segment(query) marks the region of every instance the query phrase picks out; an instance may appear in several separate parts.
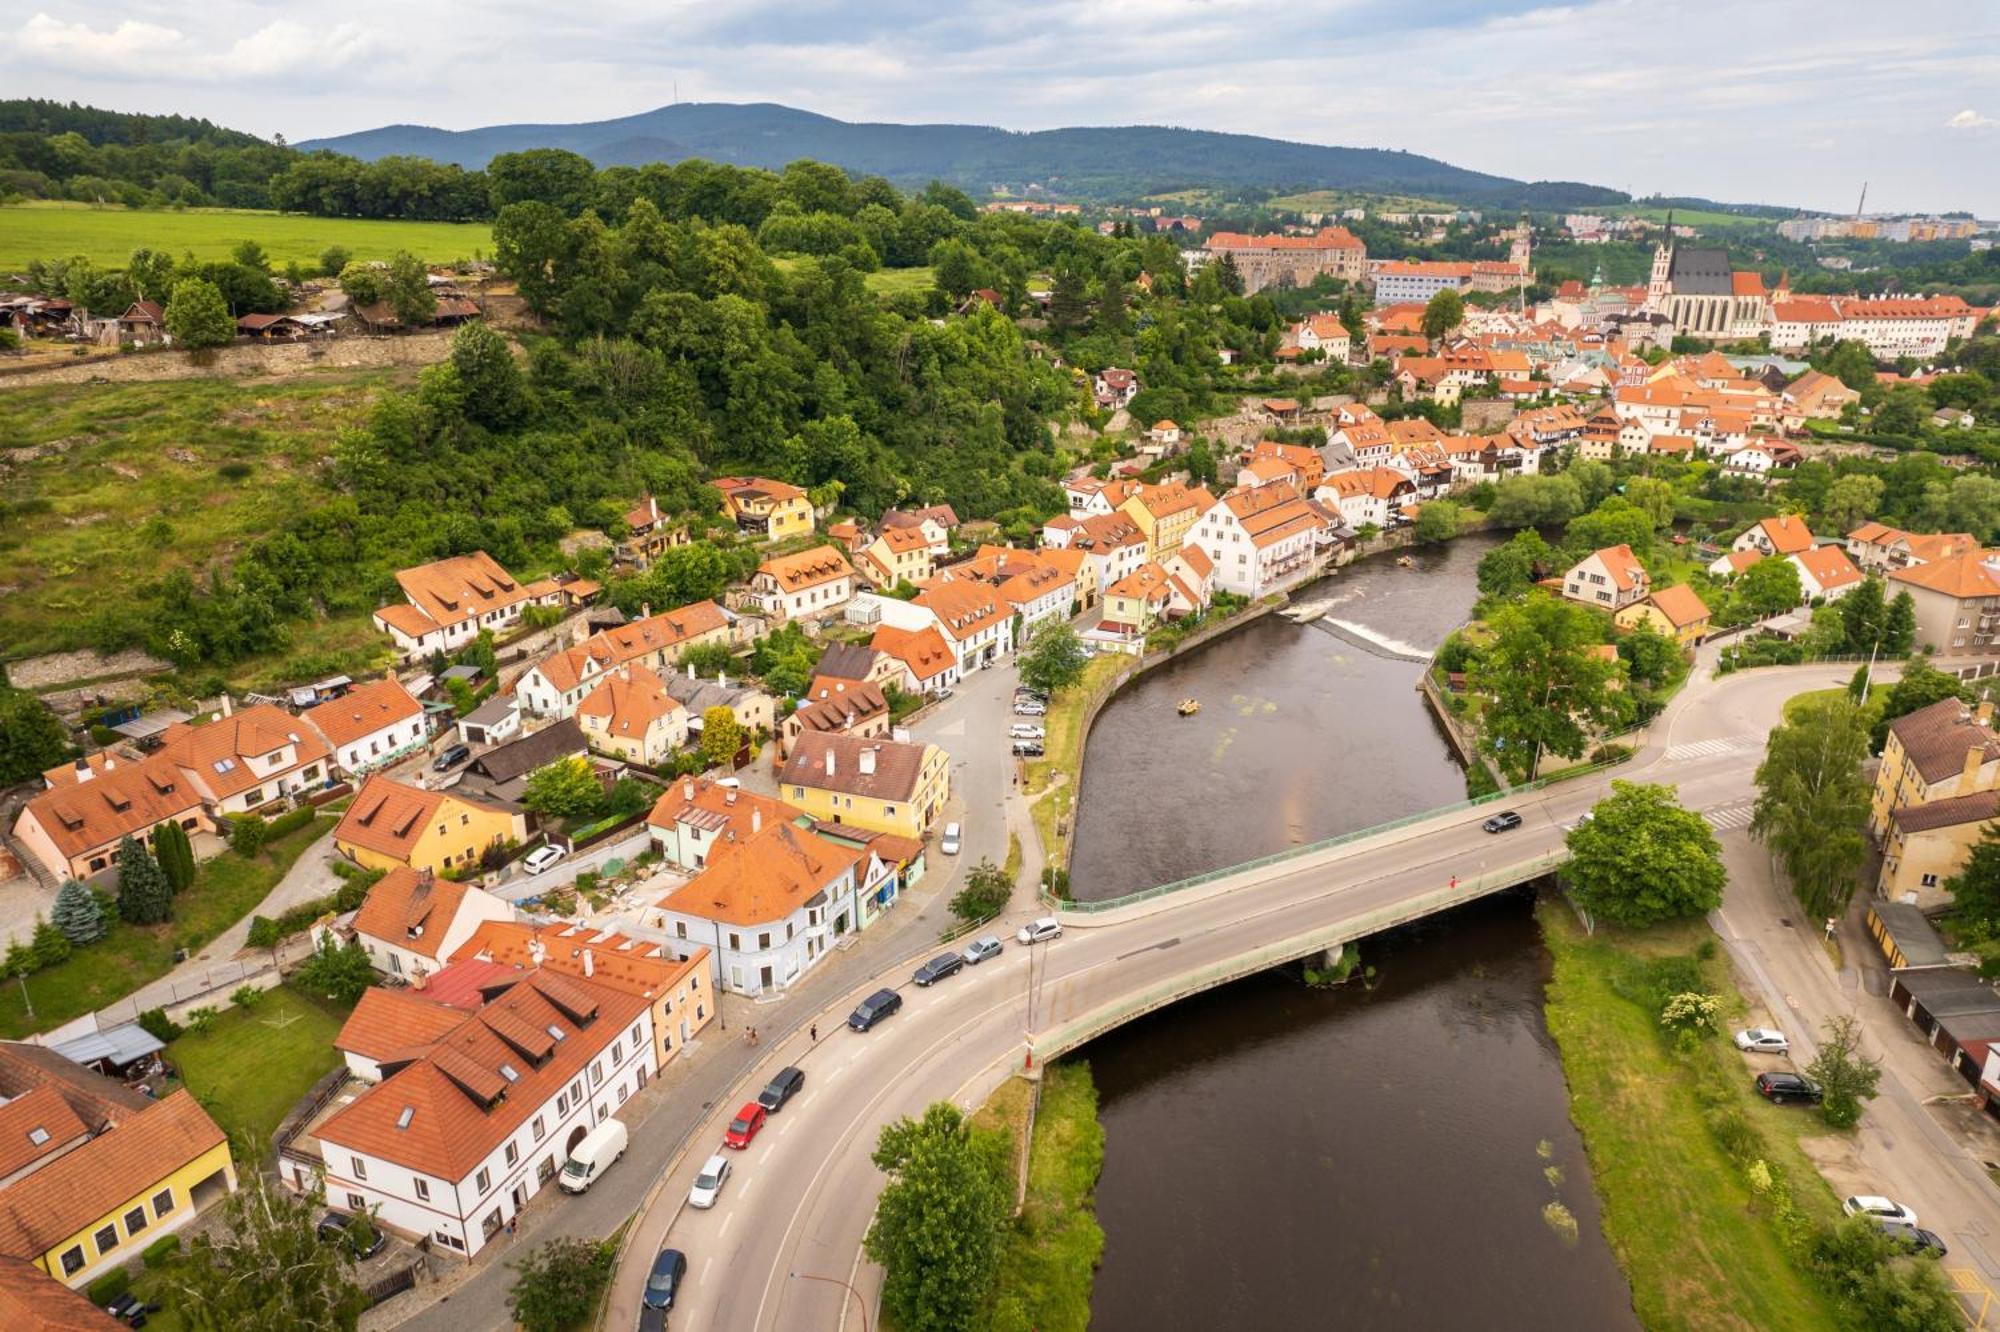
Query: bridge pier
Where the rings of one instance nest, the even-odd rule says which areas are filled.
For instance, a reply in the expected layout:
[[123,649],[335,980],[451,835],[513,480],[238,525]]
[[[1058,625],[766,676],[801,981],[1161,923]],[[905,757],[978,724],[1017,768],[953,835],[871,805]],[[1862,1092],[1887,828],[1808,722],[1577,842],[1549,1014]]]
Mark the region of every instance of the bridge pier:
[[1322,951],[1316,964],[1316,969],[1324,971],[1338,970],[1345,955],[1346,943],[1337,943]]

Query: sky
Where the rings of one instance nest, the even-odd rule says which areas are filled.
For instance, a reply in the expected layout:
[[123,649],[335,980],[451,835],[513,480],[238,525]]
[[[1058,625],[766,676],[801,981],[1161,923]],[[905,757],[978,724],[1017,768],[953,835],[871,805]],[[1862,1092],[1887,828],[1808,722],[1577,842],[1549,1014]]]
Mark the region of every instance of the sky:
[[405,122],[459,129],[517,121],[587,121],[635,113],[674,101],[776,102],[849,120],[980,123],[1021,130],[1077,125],[1168,124],[1347,146],[1403,149],[1519,179],[1574,179],[1631,191],[1848,211],[1867,182],[1869,211],[1969,210],[2000,217],[2000,4],[1993,0],[1431,0],[590,0],[564,6],[526,0],[202,0],[12,0],[0,8],[0,70],[8,96],[42,96],[127,111],[176,112],[294,141]]

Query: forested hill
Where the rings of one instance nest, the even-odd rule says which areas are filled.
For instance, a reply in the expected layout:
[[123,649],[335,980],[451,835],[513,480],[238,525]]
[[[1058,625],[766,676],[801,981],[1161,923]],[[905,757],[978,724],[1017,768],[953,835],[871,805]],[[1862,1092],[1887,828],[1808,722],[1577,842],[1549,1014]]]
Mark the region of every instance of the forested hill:
[[1327,146],[1200,130],[1147,126],[1060,129],[1021,133],[977,125],[853,123],[773,104],[685,103],[619,119],[576,124],[504,125],[458,132],[403,124],[300,144],[371,160],[387,156],[418,156],[479,170],[500,153],[551,147],[576,151],[602,166],[671,162],[689,158],[774,169],[805,157],[912,186],[941,179],[978,194],[996,188],[1047,184],[1063,197],[1129,198],[1161,190],[1200,186],[1272,189],[1330,188],[1417,195],[1494,206],[1558,209],[1625,202],[1627,195],[1591,185],[1563,182],[1530,183],[1469,170],[1408,152]]

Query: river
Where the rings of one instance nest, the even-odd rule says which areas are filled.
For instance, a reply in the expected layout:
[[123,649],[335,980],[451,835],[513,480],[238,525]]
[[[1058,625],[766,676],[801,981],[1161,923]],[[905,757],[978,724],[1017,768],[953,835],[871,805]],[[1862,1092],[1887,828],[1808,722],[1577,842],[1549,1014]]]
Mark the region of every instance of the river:
[[[1395,1329],[1635,1328],[1628,1288],[1602,1235],[1581,1142],[1568,1120],[1562,1068],[1540,1011],[1547,966],[1525,892],[1473,905],[1365,944],[1361,961],[1377,970],[1371,985],[1312,991],[1289,972],[1271,972],[1177,1004],[1099,1039],[1083,1051],[1099,1086],[1107,1152],[1096,1203],[1108,1239],[1092,1297],[1094,1329],[1340,1327]],[[1103,711],[1088,743],[1072,881],[1079,896],[1111,896],[1464,798],[1463,776],[1414,688],[1422,656],[1463,619],[1476,595],[1473,571],[1492,539],[1474,536],[1416,556],[1415,569],[1379,559],[1348,569],[1300,598],[1332,605],[1323,623],[1299,627],[1274,616],[1148,674]],[[1543,1217],[1551,1201],[1569,1208],[1577,1231],[1567,1236]],[[1199,717],[1178,719],[1172,705],[1191,694],[1204,702]]]

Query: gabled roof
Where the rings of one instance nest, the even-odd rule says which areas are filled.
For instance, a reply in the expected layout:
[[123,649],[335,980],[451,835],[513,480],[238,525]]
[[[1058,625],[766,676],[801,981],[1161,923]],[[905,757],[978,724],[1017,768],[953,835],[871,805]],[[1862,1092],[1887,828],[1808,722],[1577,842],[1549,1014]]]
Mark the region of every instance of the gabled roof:
[[886,654],[903,663],[917,681],[924,682],[943,674],[955,664],[957,657],[936,625],[913,631],[882,623],[876,629],[870,643],[872,649]]
[[1762,520],[1757,524],[1778,554],[1789,555],[1812,549],[1814,544],[1814,537],[1801,517],[1795,514],[1780,514]]
[[515,921],[486,921],[454,952],[451,966],[430,981],[430,985],[469,964],[501,969],[517,977],[537,967],[651,999],[666,993],[692,971],[706,965],[707,948],[694,948],[686,959],[676,960],[663,945],[607,928],[563,922],[541,925]]
[[809,732],[802,734],[779,776],[779,783],[890,801],[907,801],[915,795],[926,757],[933,747],[923,743],[909,743],[837,733]]
[[714,478],[710,483],[720,492],[731,507],[741,507],[758,503],[776,503],[805,498],[806,493],[803,489],[783,482],[761,477],[730,476]]
[[1813,579],[1825,593],[1862,581],[1863,575],[1840,546],[1831,544],[1800,552],[1791,556]]
[[90,1134],[90,1128],[55,1086],[40,1086],[0,1104],[0,1179],[4,1179],[44,1156],[64,1150]]
[[872,683],[821,677],[814,680],[793,715],[803,729],[817,731],[843,731],[855,724],[888,713],[889,705],[881,689]]
[[939,629],[950,639],[962,642],[1008,619],[1012,613],[1012,607],[998,596],[995,589],[972,580],[935,581],[915,598],[915,604],[929,610],[937,617]]
[[782,921],[822,893],[861,859],[864,853],[786,823],[765,823],[759,831],[732,844],[720,843],[709,864],[688,883],[657,901],[659,909],[748,928]]
[[[424,957],[437,958],[438,950],[468,891],[476,891],[468,885],[445,879],[429,879],[410,868],[397,866],[382,877],[369,890],[353,921],[355,931]],[[368,796],[366,787],[363,795],[356,798],[357,805]]]
[[843,553],[835,546],[825,545],[792,554],[765,560],[759,567],[758,573],[773,580],[782,592],[792,592],[824,584],[852,574],[852,568]]
[[659,722],[685,709],[670,693],[659,675],[642,665],[627,665],[608,672],[582,701],[577,710],[577,715],[604,719],[605,733],[612,738],[642,738]]
[[815,668],[818,676],[854,680],[867,679],[873,669],[877,652],[867,645],[836,642],[828,645]]
[[376,1061],[413,1047],[432,1044],[463,1022],[464,1012],[427,995],[428,991],[371,985],[364,992],[332,1042],[337,1050]]
[[1656,590],[1647,599],[1677,628],[1684,628],[1708,620],[1712,613],[1691,586],[1678,584],[1673,586]]
[[1970,750],[1982,751],[1982,764],[2000,757],[2000,742],[1990,725],[1979,723],[1975,711],[1956,698],[1948,698],[1919,709],[1892,722],[1889,729],[1896,737],[1926,784],[1938,782],[1961,772]]
[[2000,789],[1989,789],[1964,795],[1903,807],[1892,812],[1891,819],[1897,829],[1906,834],[1971,823],[1983,824],[1992,821],[2000,812]]
[[1603,548],[1593,552],[1593,556],[1603,564],[1614,588],[1620,591],[1630,591],[1642,585],[1646,576],[1643,567],[1628,545],[1622,544]]
[[[289,714],[268,703],[239,709],[199,726],[179,722],[161,733],[161,746],[151,757],[168,760],[187,772],[218,800],[257,787],[294,768],[326,759],[331,751],[317,733]],[[277,767],[261,761],[255,769],[248,760],[263,760],[289,745],[294,749],[295,759],[291,766]]]
[[1891,571],[1887,576],[1890,580],[1961,599],[2000,595],[2000,554],[1974,549],[1957,555],[1943,557],[1922,564]]
[[422,714],[422,706],[397,679],[392,677],[357,686],[341,697],[307,710],[300,716],[337,748],[359,740]]
[[733,827],[739,841],[749,837],[753,822],[790,822],[801,816],[801,812],[789,804],[736,787],[725,786],[708,778],[684,777],[672,783],[656,801],[648,817],[648,825],[665,828],[684,823],[710,833]]
[[87,781],[68,782],[33,796],[24,806],[63,854],[70,858],[114,842],[128,834],[137,834],[166,820],[179,819],[202,806],[203,795],[171,759],[156,753],[137,763],[120,763],[104,769]]
[[89,1297],[62,1284],[29,1261],[11,1257],[0,1257],[0,1324],[14,1332],[115,1332],[124,1325],[90,1302]]
[[399,571],[395,577],[410,605],[422,613],[428,622],[423,631],[452,625],[470,617],[505,609],[528,599],[517,580],[482,550]]

